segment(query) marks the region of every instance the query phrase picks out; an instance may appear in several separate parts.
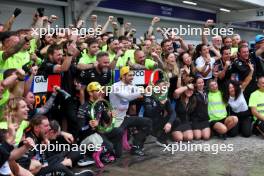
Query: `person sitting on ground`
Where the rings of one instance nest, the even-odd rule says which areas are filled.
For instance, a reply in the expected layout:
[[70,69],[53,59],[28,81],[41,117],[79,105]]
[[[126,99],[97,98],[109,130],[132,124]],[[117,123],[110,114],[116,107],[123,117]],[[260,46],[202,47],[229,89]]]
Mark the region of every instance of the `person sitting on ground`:
[[209,83],[208,103],[208,113],[210,120],[210,125],[212,129],[213,130],[221,137],[226,138],[226,134],[227,134],[231,137],[233,137],[237,135],[235,131],[234,130],[232,131],[233,128],[237,125],[238,121],[238,120],[237,116],[228,116],[225,103],[224,103],[221,91],[218,89],[218,85],[216,80],[210,80]]

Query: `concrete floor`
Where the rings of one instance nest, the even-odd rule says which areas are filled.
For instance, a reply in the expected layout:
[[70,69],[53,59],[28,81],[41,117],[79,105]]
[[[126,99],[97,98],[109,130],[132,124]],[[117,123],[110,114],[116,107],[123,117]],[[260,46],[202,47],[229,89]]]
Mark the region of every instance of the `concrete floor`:
[[178,151],[173,154],[168,151],[164,151],[164,148],[157,146],[154,142],[154,137],[148,140],[145,146],[145,151],[147,155],[143,157],[132,156],[126,152],[123,157],[114,163],[108,165],[103,169],[98,169],[94,167],[88,168],[94,170],[97,176],[264,176],[264,143],[263,138],[254,136],[250,138],[241,138],[243,137],[229,138],[226,140],[222,140],[215,138],[208,141],[197,141],[193,143],[197,144],[216,145],[224,144],[228,145],[233,144],[233,151],[221,151],[217,154],[211,154],[217,152],[215,147],[214,151],[205,149],[207,151],[196,151],[192,152],[184,151]]

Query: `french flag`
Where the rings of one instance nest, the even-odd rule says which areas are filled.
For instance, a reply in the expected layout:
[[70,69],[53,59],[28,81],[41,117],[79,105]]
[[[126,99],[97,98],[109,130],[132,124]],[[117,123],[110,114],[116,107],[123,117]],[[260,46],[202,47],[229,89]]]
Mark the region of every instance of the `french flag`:
[[58,86],[61,87],[61,75],[49,75],[46,79],[44,76],[38,75],[40,76],[34,76],[33,82],[32,85],[31,90],[33,93],[37,93],[52,92],[54,86]]
[[[148,85],[150,80],[151,75],[153,71],[151,70],[132,70],[134,71],[134,75],[133,84],[136,85]],[[118,82],[120,79],[120,70],[115,70],[114,77],[114,82]],[[154,80],[153,80],[154,82],[158,80],[159,76],[159,74],[157,71],[154,76]]]

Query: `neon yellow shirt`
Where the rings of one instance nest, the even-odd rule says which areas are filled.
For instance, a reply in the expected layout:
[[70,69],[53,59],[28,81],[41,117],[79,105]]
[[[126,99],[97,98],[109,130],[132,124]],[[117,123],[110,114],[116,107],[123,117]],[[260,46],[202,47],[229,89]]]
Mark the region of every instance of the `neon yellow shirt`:
[[35,52],[37,48],[37,40],[34,38],[30,40],[30,48],[29,53],[31,54],[35,53]]
[[7,89],[3,92],[2,97],[0,100],[0,121],[2,121],[3,117],[4,108],[8,100],[9,100],[10,94],[8,90],[9,89]]
[[[252,93],[251,93],[249,101],[249,107],[256,107],[258,113],[261,113],[259,114],[264,115],[264,92],[259,91],[261,90],[257,90],[255,91]],[[258,119],[254,116],[253,119],[256,120]]]
[[[20,124],[16,132],[15,142],[17,146],[18,145],[22,139],[24,132],[25,129],[29,126],[29,122],[24,120],[20,123]],[[3,121],[4,122],[0,122],[0,129],[8,129],[8,125],[7,122]]]
[[106,52],[107,50],[107,45],[105,45],[107,44],[103,45],[101,51],[102,51]]
[[220,91],[216,91],[218,92],[209,92],[208,95],[208,114],[210,118],[210,121],[218,121],[223,119],[227,117],[227,113],[225,103],[223,102],[222,95]]
[[13,68],[19,69],[18,68],[22,69],[20,68],[22,68],[22,64],[20,58],[15,55],[14,55],[10,57],[5,60],[3,60],[3,55],[4,51],[0,51],[0,80],[3,80],[3,74],[5,70]]
[[21,67],[27,63],[30,62],[30,56],[29,51],[20,51],[13,56],[17,57],[20,61],[18,62],[20,62],[22,66]]
[[130,58],[130,60],[133,59],[134,61],[134,54],[135,50],[129,50],[125,51],[124,55],[118,59],[116,66],[118,68],[122,68],[122,67],[127,65],[128,58]]
[[78,63],[81,64],[87,64],[94,63],[96,60],[96,55],[92,56],[87,53],[85,49],[83,53],[82,52],[82,57],[80,59]]
[[154,69],[155,65],[155,61],[154,61],[150,59],[145,59],[145,65],[146,69],[150,70]]

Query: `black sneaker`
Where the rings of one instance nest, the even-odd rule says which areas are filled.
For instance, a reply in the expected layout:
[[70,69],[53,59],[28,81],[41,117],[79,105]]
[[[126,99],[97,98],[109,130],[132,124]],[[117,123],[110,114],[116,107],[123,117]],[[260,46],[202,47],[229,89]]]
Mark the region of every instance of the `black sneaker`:
[[146,155],[145,154],[141,148],[137,146],[133,146],[131,149],[131,151],[130,151],[132,155],[142,156]]
[[79,160],[77,164],[79,164],[77,165],[81,167],[91,165],[95,163],[95,161],[93,159],[89,158],[86,158]]
[[219,134],[219,138],[225,140],[227,139],[227,135],[225,134]]
[[91,170],[84,170],[78,173],[75,173],[75,176],[94,176],[94,172]]
[[157,137],[156,144],[162,147],[167,147],[169,144],[166,139],[158,138]]

